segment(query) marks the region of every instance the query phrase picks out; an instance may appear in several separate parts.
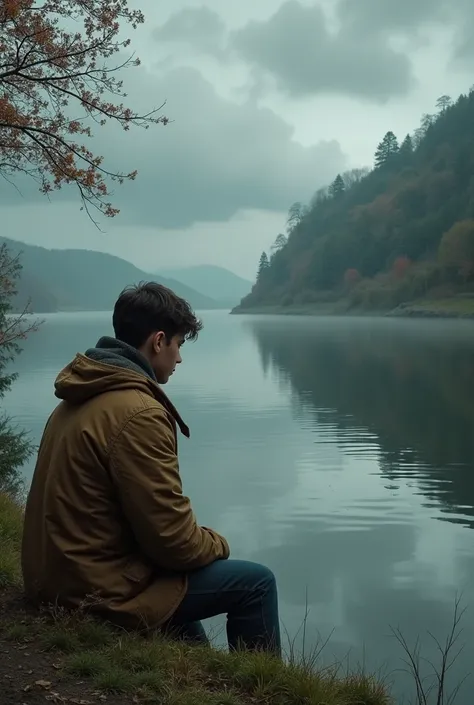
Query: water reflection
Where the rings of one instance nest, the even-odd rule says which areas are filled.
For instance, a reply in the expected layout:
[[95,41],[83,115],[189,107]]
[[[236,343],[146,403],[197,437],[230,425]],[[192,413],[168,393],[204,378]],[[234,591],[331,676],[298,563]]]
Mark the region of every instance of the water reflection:
[[275,322],[251,321],[247,323],[258,343],[263,367],[267,371],[270,365],[294,392],[296,414],[301,417],[312,413],[320,429],[327,429],[329,436],[335,434],[345,453],[367,453],[368,442],[371,437],[380,449],[379,465],[389,487],[396,491],[401,480],[416,483],[429,502],[440,502],[447,513],[446,519],[474,526],[474,352],[474,328],[471,323],[407,322],[376,320],[365,321],[355,320],[335,321],[328,319],[315,325],[312,321],[284,327],[286,332],[283,336]]

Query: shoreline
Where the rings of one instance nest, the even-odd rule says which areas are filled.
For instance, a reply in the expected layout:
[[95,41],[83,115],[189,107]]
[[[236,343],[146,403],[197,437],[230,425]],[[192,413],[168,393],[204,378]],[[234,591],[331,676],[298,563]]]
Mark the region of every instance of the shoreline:
[[375,317],[429,319],[441,319],[474,320],[474,298],[464,298],[405,303],[391,309],[354,309],[346,308],[342,302],[336,302],[329,304],[317,304],[297,306],[265,306],[242,309],[236,306],[229,314],[233,315],[276,315],[326,317]]

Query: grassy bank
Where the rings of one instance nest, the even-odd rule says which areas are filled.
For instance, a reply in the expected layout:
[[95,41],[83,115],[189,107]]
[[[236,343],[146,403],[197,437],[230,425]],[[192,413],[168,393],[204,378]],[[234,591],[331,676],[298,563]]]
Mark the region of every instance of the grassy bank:
[[232,310],[230,314],[237,315],[280,315],[321,316],[344,315],[351,315],[351,311],[348,309],[347,302],[341,301],[340,302],[293,304],[285,306],[281,305],[269,305],[246,308],[237,307]]
[[440,299],[428,299],[404,303],[394,308],[377,309],[373,308],[350,307],[346,299],[337,302],[282,306],[264,306],[247,309],[238,307],[231,312],[235,315],[282,315],[305,316],[382,316],[416,318],[455,318],[474,319],[474,297],[459,297]]
[[383,685],[369,676],[339,674],[335,669],[318,673],[308,665],[290,663],[286,665],[264,654],[230,654],[216,649],[195,647],[167,639],[159,634],[144,637],[115,630],[84,615],[68,615],[55,608],[39,615],[27,607],[21,598],[20,553],[22,510],[8,497],[0,495],[0,660],[0,687],[2,691],[2,705],[25,703],[36,705],[47,702],[89,705],[106,702],[116,705],[145,702],[168,705],[389,705],[392,701]]
[[394,316],[426,318],[474,318],[474,297],[454,297],[444,299],[422,300],[401,305],[388,314]]

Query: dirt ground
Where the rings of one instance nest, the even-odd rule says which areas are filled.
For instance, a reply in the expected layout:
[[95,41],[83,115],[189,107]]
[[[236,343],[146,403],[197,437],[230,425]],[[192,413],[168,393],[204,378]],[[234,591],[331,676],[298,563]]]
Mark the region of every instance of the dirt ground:
[[[135,702],[133,697],[113,696],[106,696],[91,690],[89,684],[65,677],[61,673],[62,655],[45,651],[39,639],[35,634],[34,623],[36,619],[19,599],[11,595],[1,595],[0,600],[0,705],[45,705],[49,703],[56,705],[100,705],[109,703],[111,705],[127,705]],[[10,628],[12,624],[25,626],[27,635],[17,639],[11,637]],[[27,629],[31,629],[30,636]]]

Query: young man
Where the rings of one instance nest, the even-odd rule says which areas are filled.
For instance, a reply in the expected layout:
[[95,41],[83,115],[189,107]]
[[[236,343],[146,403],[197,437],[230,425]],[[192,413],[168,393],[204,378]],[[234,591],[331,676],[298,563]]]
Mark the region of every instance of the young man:
[[189,430],[159,385],[165,384],[181,362],[181,345],[187,340],[196,339],[202,326],[186,302],[158,283],[147,283],[124,290],[115,304],[113,316],[114,338],[102,337],[95,347],[78,356],[56,377],[55,394],[62,401],[52,413],[44,431],[25,512],[22,554],[22,565],[26,594],[37,603],[56,603],[72,608],[86,607],[99,615],[128,629],[165,627],[198,641],[207,640],[200,620],[226,612],[229,648],[268,649],[281,653],[276,582],[270,570],[256,563],[228,560],[230,550],[225,539],[213,530],[198,526],[188,498],[183,495],[177,456],[177,426],[186,437]]

